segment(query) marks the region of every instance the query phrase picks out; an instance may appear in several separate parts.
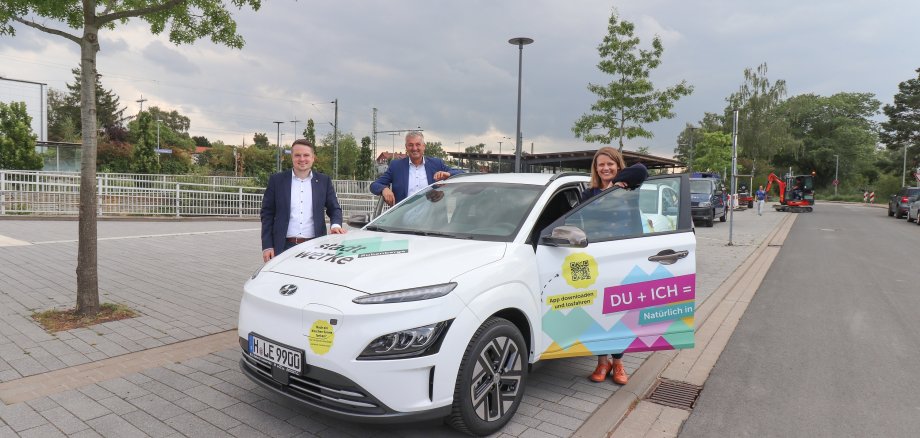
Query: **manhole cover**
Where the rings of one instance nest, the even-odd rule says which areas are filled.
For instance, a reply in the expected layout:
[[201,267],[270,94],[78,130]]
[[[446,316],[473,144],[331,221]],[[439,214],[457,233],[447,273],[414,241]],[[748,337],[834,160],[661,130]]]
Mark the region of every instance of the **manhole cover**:
[[662,379],[647,399],[655,403],[684,410],[692,410],[693,406],[701,391],[702,387],[683,382]]

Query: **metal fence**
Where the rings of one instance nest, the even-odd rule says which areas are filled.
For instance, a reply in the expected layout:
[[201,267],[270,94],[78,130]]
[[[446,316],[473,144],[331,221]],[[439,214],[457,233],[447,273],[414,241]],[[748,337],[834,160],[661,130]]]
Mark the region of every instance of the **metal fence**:
[[[251,186],[251,178],[223,177],[204,177],[181,175],[151,175],[99,173],[97,177],[97,213],[102,216],[162,216],[185,217],[195,216],[258,217],[265,188]],[[77,215],[79,210],[80,177],[78,173],[0,170],[0,215]],[[370,181],[333,181],[345,217],[352,214],[373,212],[377,198],[369,193]],[[197,181],[187,181],[186,178],[201,178]]]

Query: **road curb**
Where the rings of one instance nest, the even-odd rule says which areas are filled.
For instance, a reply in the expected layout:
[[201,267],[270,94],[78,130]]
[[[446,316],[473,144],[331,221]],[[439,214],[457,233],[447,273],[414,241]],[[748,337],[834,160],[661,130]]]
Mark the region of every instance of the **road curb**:
[[[679,351],[670,350],[656,352],[650,355],[630,378],[629,383],[618,390],[592,414],[572,436],[582,438],[608,437],[613,433],[635,407],[649,392],[658,381],[660,376],[677,356]],[[790,214],[775,226],[767,236],[745,260],[704,302],[699,305],[695,314],[696,324],[695,331],[700,331],[713,312],[735,287],[741,284],[748,283],[750,279],[757,276],[757,270],[766,268],[751,262],[762,256],[765,250],[770,247],[781,246],[797,216]],[[706,345],[697,344],[694,349],[705,349]]]

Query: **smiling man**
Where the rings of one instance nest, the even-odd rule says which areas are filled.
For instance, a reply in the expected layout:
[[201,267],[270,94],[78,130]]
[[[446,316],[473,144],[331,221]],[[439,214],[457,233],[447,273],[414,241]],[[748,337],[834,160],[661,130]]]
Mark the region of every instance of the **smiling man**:
[[373,194],[383,196],[385,202],[391,206],[433,183],[463,172],[448,166],[440,159],[424,155],[425,145],[423,134],[418,131],[411,131],[406,136],[405,143],[407,158],[392,161],[384,174],[371,184],[370,190]]
[[261,220],[262,260],[266,262],[285,250],[311,239],[326,234],[325,215],[329,216],[332,234],[339,234],[347,232],[342,226],[342,211],[338,202],[335,190],[329,177],[312,169],[316,154],[314,146],[307,139],[298,139],[293,144],[291,150],[293,169],[289,172],[281,172],[271,176],[264,195],[260,214]]

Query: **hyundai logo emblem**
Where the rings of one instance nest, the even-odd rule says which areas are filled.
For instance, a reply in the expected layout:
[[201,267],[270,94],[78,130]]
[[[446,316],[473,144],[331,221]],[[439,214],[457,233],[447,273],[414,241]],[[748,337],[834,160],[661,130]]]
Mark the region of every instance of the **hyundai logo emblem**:
[[297,291],[298,287],[296,285],[292,284],[286,284],[279,289],[279,293],[284,296],[289,296],[293,294]]

